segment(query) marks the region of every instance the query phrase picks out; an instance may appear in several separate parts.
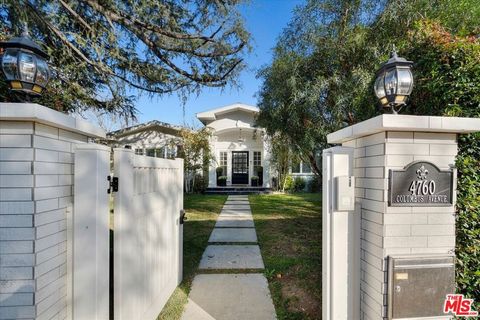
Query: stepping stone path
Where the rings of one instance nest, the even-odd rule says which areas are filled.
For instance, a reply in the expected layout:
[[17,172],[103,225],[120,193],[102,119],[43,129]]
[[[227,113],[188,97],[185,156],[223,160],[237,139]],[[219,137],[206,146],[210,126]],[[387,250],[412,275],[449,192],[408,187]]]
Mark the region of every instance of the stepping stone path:
[[182,316],[182,320],[272,320],[277,318],[270,294],[267,280],[263,274],[264,264],[258,244],[248,196],[238,195],[230,195],[227,200],[212,232],[209,239],[209,244],[203,254],[199,268],[200,272],[208,272],[208,274],[198,274],[194,279],[186,308]]

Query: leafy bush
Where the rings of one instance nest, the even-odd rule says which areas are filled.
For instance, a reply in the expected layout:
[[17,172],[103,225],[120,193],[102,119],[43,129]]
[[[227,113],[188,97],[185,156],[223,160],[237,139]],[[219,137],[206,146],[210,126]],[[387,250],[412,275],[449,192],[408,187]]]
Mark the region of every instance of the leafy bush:
[[302,191],[305,189],[306,183],[305,179],[302,177],[297,177],[293,178],[290,174],[285,179],[284,190],[288,192],[297,192]]
[[257,176],[253,176],[252,175],[251,180],[259,180],[259,177]]
[[310,192],[319,192],[321,189],[321,180],[319,177],[315,176],[309,181],[307,189]]
[[206,189],[208,186],[208,181],[203,175],[197,174],[195,177],[194,183],[193,186],[193,192],[196,193],[203,193]]
[[217,177],[222,176],[223,176],[223,167],[217,167],[216,170]]
[[228,177],[226,176],[222,176],[218,177],[218,180],[227,180]]
[[289,176],[286,176],[284,184],[284,190],[288,192],[293,192],[295,186],[293,177],[291,175],[287,175]]
[[460,136],[459,141],[459,154],[457,158],[456,165],[458,170],[457,197],[456,244],[456,254],[457,258],[456,273],[458,291],[466,296],[475,300],[475,310],[480,310],[480,134],[474,134],[466,136]]
[[[413,114],[467,117],[480,117],[480,39],[472,36],[461,36],[453,34],[437,21],[423,20],[414,24],[413,30],[408,34],[408,46],[405,55],[411,60],[416,61],[414,70],[416,82],[409,109]],[[480,134],[459,137],[459,153],[456,160],[456,165],[458,172],[457,190],[456,253],[457,260],[456,271],[456,279],[458,292],[463,294],[470,298],[475,300],[475,309],[480,310],[480,165]]]
[[306,182],[304,178],[302,177],[296,177],[294,180],[294,191],[297,192],[302,191],[304,190],[306,186]]

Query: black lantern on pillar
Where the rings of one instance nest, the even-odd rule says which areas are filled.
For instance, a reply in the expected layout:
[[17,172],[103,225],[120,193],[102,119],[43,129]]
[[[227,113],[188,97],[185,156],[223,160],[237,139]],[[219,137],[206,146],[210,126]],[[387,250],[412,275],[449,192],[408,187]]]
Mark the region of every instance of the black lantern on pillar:
[[413,76],[411,70],[413,62],[407,60],[398,56],[394,47],[392,54],[389,60],[383,64],[376,74],[376,79],[374,89],[376,95],[383,108],[391,108],[393,114],[397,114],[406,103],[413,89]]
[[49,79],[49,71],[47,63],[48,56],[46,52],[30,38],[27,28],[26,27],[20,37],[15,37],[8,41],[0,42],[0,54],[1,68],[6,80],[9,84],[11,90],[24,92],[30,95],[40,95],[45,87]]

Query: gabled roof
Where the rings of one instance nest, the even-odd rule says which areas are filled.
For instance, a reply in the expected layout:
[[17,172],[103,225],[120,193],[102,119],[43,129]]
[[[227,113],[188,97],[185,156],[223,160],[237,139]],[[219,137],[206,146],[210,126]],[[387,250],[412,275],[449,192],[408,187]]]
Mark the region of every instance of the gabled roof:
[[170,124],[156,120],[147,122],[122,129],[107,133],[107,137],[116,137],[116,138],[124,136],[149,129],[159,128],[166,133],[169,133],[173,135],[178,135],[181,130],[189,130],[188,128],[180,126]]
[[215,121],[219,115],[236,111],[240,110],[252,113],[258,113],[260,108],[253,106],[249,105],[240,103],[236,103],[229,105],[223,107],[217,108],[202,112],[196,114],[197,118],[203,123],[205,124],[211,121]]

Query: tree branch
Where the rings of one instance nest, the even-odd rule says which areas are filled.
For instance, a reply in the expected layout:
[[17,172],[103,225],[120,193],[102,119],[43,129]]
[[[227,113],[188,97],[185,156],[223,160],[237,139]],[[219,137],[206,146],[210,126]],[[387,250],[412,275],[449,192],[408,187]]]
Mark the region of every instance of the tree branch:
[[93,32],[93,30],[87,22],[76,12],[64,1],[63,0],[59,0],[60,4],[73,16],[87,29],[91,32]]
[[154,25],[149,24],[141,21],[132,17],[128,17],[127,15],[113,11],[114,10],[110,8],[108,9],[101,5],[95,0],[80,0],[87,4],[91,7],[96,11],[107,17],[113,21],[122,22],[129,26],[135,25],[144,29],[150,31],[172,38],[176,39],[191,40],[195,40],[214,41],[213,39],[207,36],[200,35],[196,35],[184,34],[166,30]]

